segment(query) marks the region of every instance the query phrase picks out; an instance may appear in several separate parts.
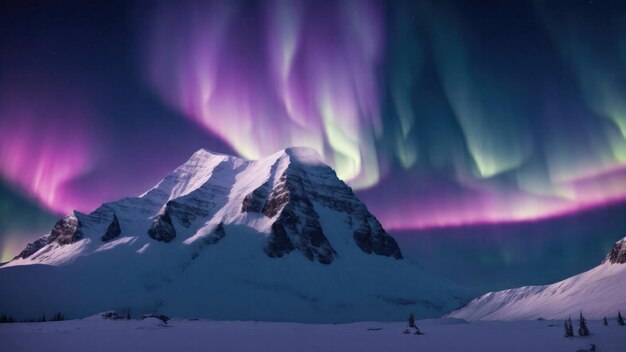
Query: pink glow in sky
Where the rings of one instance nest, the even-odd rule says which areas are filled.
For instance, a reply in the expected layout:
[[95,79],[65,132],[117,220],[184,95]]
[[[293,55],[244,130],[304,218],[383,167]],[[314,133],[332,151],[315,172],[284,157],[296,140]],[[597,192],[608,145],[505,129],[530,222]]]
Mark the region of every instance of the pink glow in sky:
[[0,173],[2,177],[35,199],[47,208],[57,213],[66,213],[74,209],[83,207],[84,203],[76,200],[89,201],[89,195],[72,195],[69,189],[70,184],[90,169],[90,149],[89,110],[79,102],[76,96],[69,97],[58,93],[61,87],[51,87],[52,90],[38,94],[12,94],[8,93],[0,96]]

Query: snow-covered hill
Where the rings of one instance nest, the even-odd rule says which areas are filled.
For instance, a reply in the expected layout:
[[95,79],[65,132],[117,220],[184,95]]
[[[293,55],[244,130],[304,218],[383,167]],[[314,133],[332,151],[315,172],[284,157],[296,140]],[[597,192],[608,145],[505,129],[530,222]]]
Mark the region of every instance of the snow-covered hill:
[[26,318],[59,311],[70,317],[80,317],[111,309],[136,313],[158,311],[177,316],[200,316],[221,319],[247,319],[322,322],[402,319],[411,310],[421,317],[440,316],[463,303],[468,298],[464,291],[445,281],[424,272],[404,259],[396,242],[330,167],[322,163],[316,151],[304,148],[289,148],[264,159],[251,161],[201,150],[145,194],[105,204],[89,214],[74,212],[59,220],[49,234],[30,244],[12,261],[0,269],[0,312]]
[[577,316],[581,310],[589,319],[600,319],[604,317],[617,315],[618,309],[626,313],[626,237],[616,243],[612,250],[600,265],[588,271],[554,284],[542,286],[530,286],[488,293],[475,299],[462,308],[451,313],[449,317],[471,320],[515,320],[544,318],[545,319],[563,319],[569,316]]

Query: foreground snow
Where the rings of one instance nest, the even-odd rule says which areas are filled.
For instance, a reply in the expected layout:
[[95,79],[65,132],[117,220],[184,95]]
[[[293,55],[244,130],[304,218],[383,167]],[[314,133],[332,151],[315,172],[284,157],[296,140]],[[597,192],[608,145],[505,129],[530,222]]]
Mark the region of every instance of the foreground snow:
[[189,351],[295,351],[463,351],[567,351],[588,350],[593,343],[598,351],[624,351],[626,344],[626,327],[618,326],[614,319],[605,327],[601,321],[588,321],[592,336],[587,337],[563,338],[562,321],[475,322],[467,323],[461,320],[424,320],[416,322],[425,335],[403,334],[406,323],[363,322],[347,324],[325,324],[321,325],[290,323],[244,322],[172,319],[166,326],[154,319],[139,321],[114,321],[94,318],[61,322],[0,324],[0,350],[16,352],[23,351]]

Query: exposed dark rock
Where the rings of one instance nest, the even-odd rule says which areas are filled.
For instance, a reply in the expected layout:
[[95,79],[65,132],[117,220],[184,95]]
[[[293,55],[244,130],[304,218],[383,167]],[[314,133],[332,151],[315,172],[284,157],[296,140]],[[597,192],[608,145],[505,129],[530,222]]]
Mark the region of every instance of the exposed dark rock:
[[272,226],[272,232],[268,239],[266,246],[264,249],[265,253],[270,257],[281,257],[284,255],[289,253],[295,249],[294,245],[289,238],[285,229],[282,225],[278,223],[274,223]]
[[220,223],[211,233],[211,234],[204,238],[204,243],[211,245],[215,244],[225,237],[226,234],[223,223]]
[[268,181],[261,186],[256,189],[245,197],[242,204],[242,212],[255,212],[259,213],[263,210],[266,200],[268,196],[270,186]]
[[306,180],[306,175],[303,170],[292,165],[281,176],[278,184],[270,194],[262,212],[269,217],[273,217],[282,209],[279,216],[272,226],[272,232],[265,250],[270,257],[280,257],[295,249],[299,250],[307,259],[330,265],[336,252],[323,233],[319,217],[307,195],[304,184],[311,181]]
[[100,239],[104,242],[110,241],[116,238],[121,234],[121,230],[119,222],[114,212],[112,221],[108,227],[105,233]]
[[190,193],[168,202],[167,205],[171,219],[174,220],[173,225],[180,225],[193,231],[201,225],[193,223],[198,219],[205,219],[211,216],[227,202],[230,190],[235,181],[232,161],[227,160],[221,162],[214,168],[211,177],[201,187]]
[[35,253],[48,244],[49,244],[49,235],[47,235],[40,238],[35,241],[28,244],[25,249],[20,252],[14,259],[25,258],[29,257]]
[[61,245],[65,245],[70,244],[76,242],[82,238],[82,234],[80,231],[80,226],[82,225],[74,213],[63,218],[57,222],[52,230],[48,239],[49,243],[55,242]]
[[176,231],[172,223],[172,220],[170,216],[170,212],[168,207],[169,203],[168,204],[163,211],[155,217],[152,227],[148,231],[149,236],[157,241],[161,241],[167,243],[173,240],[176,236]]
[[269,195],[267,201],[264,206],[262,210],[264,215],[271,218],[275,216],[280,210],[290,199],[290,193],[288,188],[287,171],[285,171],[279,180],[278,184],[272,191]]
[[169,201],[167,205],[171,216],[175,217],[183,226],[189,228],[194,220],[198,218],[203,218],[209,216],[209,209],[213,208],[215,204],[212,202],[204,199],[197,202],[195,200],[188,197],[185,203],[177,201]]
[[609,262],[613,264],[622,264],[626,263],[626,237],[616,243],[609,254],[606,257],[603,262],[604,263]]
[[[313,201],[332,210],[349,214],[349,226],[356,226],[354,238],[359,248],[365,252],[402,259],[401,251],[395,240],[386,233],[378,221],[356,197],[351,188],[337,178],[335,173],[330,167],[323,165],[310,165],[304,166],[292,163],[281,176],[277,184],[267,197],[261,213],[268,217],[278,217],[273,225],[266,252],[274,257],[283,255],[297,248],[308,259],[327,264],[332,262],[333,257],[336,253],[324,234],[321,226],[319,217],[313,205]],[[265,197],[264,193],[265,189],[264,185],[244,199],[244,209],[257,209]]]
[[29,257],[37,252],[47,245],[55,242],[61,245],[66,245],[79,241],[83,236],[80,230],[81,224],[75,213],[73,213],[64,217],[57,222],[50,234],[44,236],[35,241],[28,244],[25,249],[20,252],[14,259],[25,258]]
[[364,220],[354,233],[354,238],[360,249],[369,254],[372,253],[392,257],[398,259],[402,259],[402,255],[399,247],[396,242],[391,236],[387,235],[378,221],[369,213]]
[[355,227],[354,236],[355,241],[361,250],[369,254],[373,254],[387,256],[399,259],[403,258],[399,247],[395,239],[386,233],[376,218],[370,213],[365,205],[358,200],[351,188],[341,181],[337,179],[336,172],[326,165],[308,166],[307,173],[308,177],[314,179],[313,184],[320,185],[324,185],[323,189],[316,187],[310,187],[310,196],[319,204],[339,212],[347,213],[351,215],[348,220],[349,225]]
[[276,171],[280,162],[277,160],[272,166],[270,170],[270,176],[267,181],[245,197],[242,203],[242,212],[252,212],[261,213],[264,208],[271,190],[272,185],[271,183],[276,175]]

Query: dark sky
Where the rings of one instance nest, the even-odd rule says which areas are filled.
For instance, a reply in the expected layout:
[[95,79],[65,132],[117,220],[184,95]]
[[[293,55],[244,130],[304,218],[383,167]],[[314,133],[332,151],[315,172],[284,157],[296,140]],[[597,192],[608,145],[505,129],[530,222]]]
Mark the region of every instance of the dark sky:
[[[313,147],[353,187],[386,228],[405,237],[444,239],[439,231],[452,227],[466,238],[481,237],[474,229],[491,225],[505,229],[516,242],[525,237],[518,229],[529,229],[538,243],[535,264],[551,255],[544,249],[569,236],[547,225],[563,218],[588,219],[588,214],[616,214],[615,206],[626,200],[626,3],[619,1],[268,1],[96,2],[16,1],[0,4],[0,212],[0,251],[5,261],[53,223],[55,217],[74,209],[89,212],[103,202],[144,192],[200,148],[256,159],[292,145]],[[572,243],[582,248],[595,235],[601,244],[589,256],[594,259],[608,243],[626,233],[622,223],[611,223],[594,235],[595,220],[583,220],[584,241],[572,234]],[[571,266],[558,269],[547,280],[572,271]],[[501,247],[486,244],[493,255],[503,255]]]

